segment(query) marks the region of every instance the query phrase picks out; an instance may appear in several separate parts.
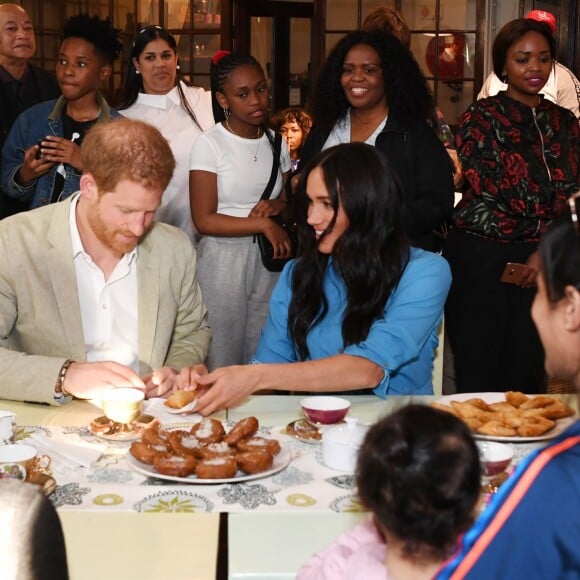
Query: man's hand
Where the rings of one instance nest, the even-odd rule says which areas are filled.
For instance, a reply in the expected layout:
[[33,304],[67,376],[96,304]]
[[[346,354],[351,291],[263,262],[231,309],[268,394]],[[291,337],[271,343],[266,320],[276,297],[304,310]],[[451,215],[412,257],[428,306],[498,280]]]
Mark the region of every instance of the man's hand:
[[177,378],[179,374],[177,370],[170,367],[163,367],[154,371],[149,375],[143,378],[146,387],[145,392],[146,398],[159,397],[165,397],[169,395],[173,389]]
[[119,387],[128,387],[137,388],[146,391],[146,386],[142,379],[129,367],[112,361],[92,362],[85,363],[73,362],[68,369],[65,376],[63,387],[67,393],[81,399],[90,399],[99,398],[101,391]]

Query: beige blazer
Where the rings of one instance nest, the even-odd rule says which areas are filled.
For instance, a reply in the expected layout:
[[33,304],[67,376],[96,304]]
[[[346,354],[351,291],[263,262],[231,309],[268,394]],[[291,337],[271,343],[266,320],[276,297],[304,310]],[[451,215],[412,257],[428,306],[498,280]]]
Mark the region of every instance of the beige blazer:
[[[53,394],[59,370],[65,360],[85,361],[85,347],[69,229],[70,198],[65,201],[16,215],[0,222],[0,398],[53,403]],[[166,224],[156,223],[145,239],[139,244],[137,261],[140,371],[142,375],[165,365],[177,368],[204,361],[209,348],[210,332],[207,316],[196,277],[196,256],[191,242],[183,232]]]

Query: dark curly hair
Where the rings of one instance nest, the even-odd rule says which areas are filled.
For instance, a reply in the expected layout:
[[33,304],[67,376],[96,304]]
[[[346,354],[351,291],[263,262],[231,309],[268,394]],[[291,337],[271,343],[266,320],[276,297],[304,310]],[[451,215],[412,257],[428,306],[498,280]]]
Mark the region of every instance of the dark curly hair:
[[345,118],[350,105],[341,86],[342,69],[346,55],[354,46],[362,44],[372,47],[378,54],[381,64],[382,75],[389,109],[389,114],[399,118],[426,119],[431,117],[434,106],[433,98],[427,82],[411,52],[395,37],[381,31],[370,31],[358,30],[345,35],[334,48],[327,58],[319,76],[317,90],[314,94],[313,115],[316,123],[324,132],[329,132],[338,120]]
[[112,64],[117,59],[121,52],[122,48],[122,44],[120,40],[120,31],[113,27],[109,18],[102,20],[97,16],[91,16],[88,14],[78,14],[67,19],[64,24],[62,35],[62,39],[73,38],[82,38],[93,45],[106,64]]
[[409,405],[382,419],[370,428],[359,451],[356,475],[359,497],[364,506],[372,512],[380,526],[394,534],[403,544],[403,552],[414,559],[441,560],[449,557],[455,548],[457,537],[472,525],[480,492],[480,464],[478,450],[467,426],[452,414],[423,405]]
[[[122,104],[119,108],[119,110],[127,109],[135,103],[138,97],[139,93],[144,91],[142,76],[137,73],[135,66],[133,62],[133,58],[138,59],[149,43],[154,40],[159,39],[164,40],[173,52],[177,55],[177,44],[174,36],[168,31],[162,27],[157,25],[151,25],[140,30],[133,41],[129,55],[128,64],[124,87]],[[185,95],[180,82],[176,84],[182,107],[200,130],[204,131],[197,119],[194,112]]]
[[552,60],[556,59],[556,43],[549,27],[546,23],[527,18],[513,20],[504,25],[495,38],[492,48],[493,70],[497,77],[502,79],[503,74],[509,48],[525,34],[531,31],[535,31],[545,37],[549,45]]
[[290,303],[288,327],[297,353],[302,360],[308,358],[307,336],[310,330],[329,310],[323,287],[326,269],[329,265],[329,256],[318,251],[318,244],[312,227],[307,224],[309,199],[306,193],[308,177],[313,169],[320,168],[335,214],[334,219],[323,235],[332,230],[340,204],[344,210],[349,222],[347,229],[337,241],[332,251],[332,264],[345,282],[347,301],[342,327],[343,346],[359,343],[366,338],[373,322],[383,317],[386,303],[391,293],[400,280],[409,258],[409,246],[403,229],[401,215],[401,189],[395,173],[383,155],[370,145],[356,142],[336,146],[319,153],[302,172],[295,201],[299,243],[299,254],[296,260],[292,277],[292,298]]
[[[210,78],[212,98],[212,108],[215,122],[220,123],[226,119],[225,113],[220,106],[216,97],[216,92],[224,93],[224,85],[231,76],[234,70],[242,66],[252,66],[257,68],[261,74],[265,77],[263,69],[261,65],[253,56],[240,52],[232,52],[220,51],[212,60],[210,67]],[[274,147],[274,140],[269,131],[267,123],[262,123],[261,127],[270,142],[273,149]]]

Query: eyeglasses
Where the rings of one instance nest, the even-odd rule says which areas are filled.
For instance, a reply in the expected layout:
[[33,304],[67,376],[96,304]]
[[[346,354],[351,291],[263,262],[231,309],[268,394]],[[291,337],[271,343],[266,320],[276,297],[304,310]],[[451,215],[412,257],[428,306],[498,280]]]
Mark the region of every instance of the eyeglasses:
[[580,225],[578,217],[577,200],[580,199],[580,190],[568,198],[568,202],[570,209],[570,213],[573,226],[577,235],[580,235]]

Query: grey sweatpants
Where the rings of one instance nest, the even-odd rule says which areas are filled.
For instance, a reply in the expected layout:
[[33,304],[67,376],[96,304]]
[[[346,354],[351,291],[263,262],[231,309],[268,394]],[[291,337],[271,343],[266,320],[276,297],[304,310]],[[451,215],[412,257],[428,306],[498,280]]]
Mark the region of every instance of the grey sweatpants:
[[248,363],[255,351],[261,331],[267,319],[270,297],[279,275],[264,268],[261,262],[258,244],[253,242],[253,237],[224,238],[207,236],[202,238],[197,247],[198,263],[198,279],[202,291],[204,303],[208,310],[212,336],[207,365],[210,371],[223,366]]

